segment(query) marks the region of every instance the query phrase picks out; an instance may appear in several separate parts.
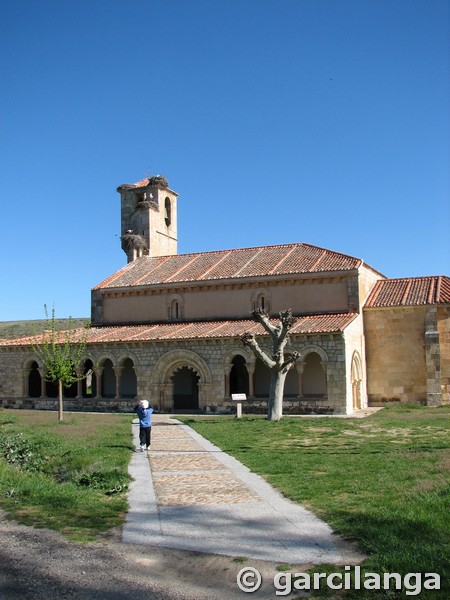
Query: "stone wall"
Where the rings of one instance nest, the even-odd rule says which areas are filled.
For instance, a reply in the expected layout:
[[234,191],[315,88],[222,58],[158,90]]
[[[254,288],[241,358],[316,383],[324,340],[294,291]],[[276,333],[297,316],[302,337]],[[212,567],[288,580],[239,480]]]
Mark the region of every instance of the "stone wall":
[[345,359],[346,379],[349,383],[346,390],[346,403],[347,407],[346,411],[348,415],[355,409],[362,409],[368,406],[365,356],[365,347],[362,315],[358,315],[346,329],[344,334],[345,338]]
[[427,371],[425,341],[425,326],[426,306],[421,306],[409,307],[381,308],[364,310],[364,323],[366,346],[368,392],[369,402],[390,402],[394,401],[409,402],[427,402]]
[[450,306],[437,306],[437,327],[439,335],[440,349],[441,384],[442,402],[446,404],[450,404]]
[[[255,361],[253,354],[237,339],[223,339],[163,341],[134,344],[117,343],[113,344],[91,344],[88,348],[86,354],[100,374],[105,359],[111,360],[114,369],[120,370],[126,358],[132,359],[137,381],[137,398],[148,398],[154,405],[162,410],[170,410],[173,406],[171,377],[179,368],[188,367],[199,376],[199,407],[203,410],[213,407],[217,410],[229,410],[233,405],[226,387],[233,357],[240,353],[245,359],[249,373],[253,373]],[[286,409],[294,410],[296,406],[301,413],[305,409],[312,412],[314,408],[341,414],[348,411],[346,399],[350,383],[346,378],[345,340],[342,334],[292,336],[290,349],[300,352],[300,372],[302,363],[311,351],[318,354],[326,374],[327,384],[327,394],[320,398],[287,399]],[[50,409],[55,405],[56,399],[38,398],[26,398],[27,367],[36,358],[28,347],[0,348],[0,406],[17,406],[25,397],[25,405]],[[107,410],[127,412],[134,400],[119,398],[66,398],[65,403],[67,410]],[[264,347],[265,338],[260,341]]]
[[179,305],[180,319],[184,320],[247,319],[254,308],[255,297],[259,291],[265,294],[268,313],[276,315],[287,307],[292,309],[293,313],[345,312],[349,310],[349,292],[352,296],[353,310],[357,309],[357,278],[355,275],[352,286],[345,277],[324,278],[320,277],[297,278],[286,280],[271,280],[248,282],[236,284],[225,280],[219,284],[202,284],[175,286],[168,288],[129,290],[94,290],[92,294],[92,324],[140,323],[163,322],[168,320],[172,302],[176,299]]

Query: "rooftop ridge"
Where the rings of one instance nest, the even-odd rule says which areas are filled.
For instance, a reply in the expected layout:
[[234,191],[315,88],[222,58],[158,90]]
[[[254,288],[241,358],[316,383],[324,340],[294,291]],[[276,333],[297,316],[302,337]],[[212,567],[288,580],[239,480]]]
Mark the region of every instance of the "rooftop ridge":
[[[289,273],[300,274],[346,271],[356,270],[364,263],[361,259],[309,244],[299,243],[274,245],[178,254],[152,257],[145,256],[133,261],[97,285],[94,289],[133,287],[140,285],[153,285],[171,284],[187,281],[223,280],[228,279],[264,277],[288,275]],[[184,274],[195,272],[194,278],[183,279]],[[167,268],[159,269],[167,263]]]

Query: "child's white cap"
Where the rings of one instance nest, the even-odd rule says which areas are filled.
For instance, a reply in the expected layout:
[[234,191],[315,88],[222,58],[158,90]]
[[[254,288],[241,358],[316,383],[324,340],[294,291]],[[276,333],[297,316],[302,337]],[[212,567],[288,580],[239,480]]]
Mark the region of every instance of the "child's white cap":
[[142,403],[143,408],[146,409],[149,407],[149,402],[146,400],[142,400],[141,405]]

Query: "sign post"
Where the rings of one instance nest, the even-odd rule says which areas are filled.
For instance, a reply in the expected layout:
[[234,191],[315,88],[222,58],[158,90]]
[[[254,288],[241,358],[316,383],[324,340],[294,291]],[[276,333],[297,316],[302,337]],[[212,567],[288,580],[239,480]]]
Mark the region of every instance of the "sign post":
[[235,394],[231,394],[232,401],[236,401],[237,402],[236,409],[237,407],[237,412],[236,417],[241,419],[242,415],[242,401],[245,401],[247,398],[245,393],[237,393]]

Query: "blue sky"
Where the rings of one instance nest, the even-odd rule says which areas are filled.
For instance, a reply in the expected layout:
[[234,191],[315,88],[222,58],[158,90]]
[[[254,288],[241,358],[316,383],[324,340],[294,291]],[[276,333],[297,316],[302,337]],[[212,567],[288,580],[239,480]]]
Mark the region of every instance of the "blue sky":
[[1,1],[0,186],[2,212],[0,321],[44,318],[43,304],[54,305],[57,317],[90,315],[90,289],[127,262],[120,245],[120,207],[117,186],[157,174],[165,175],[179,196],[179,253],[296,242],[304,242],[358,257],[389,277],[450,274],[450,77],[450,3],[446,0],[5,0]]

